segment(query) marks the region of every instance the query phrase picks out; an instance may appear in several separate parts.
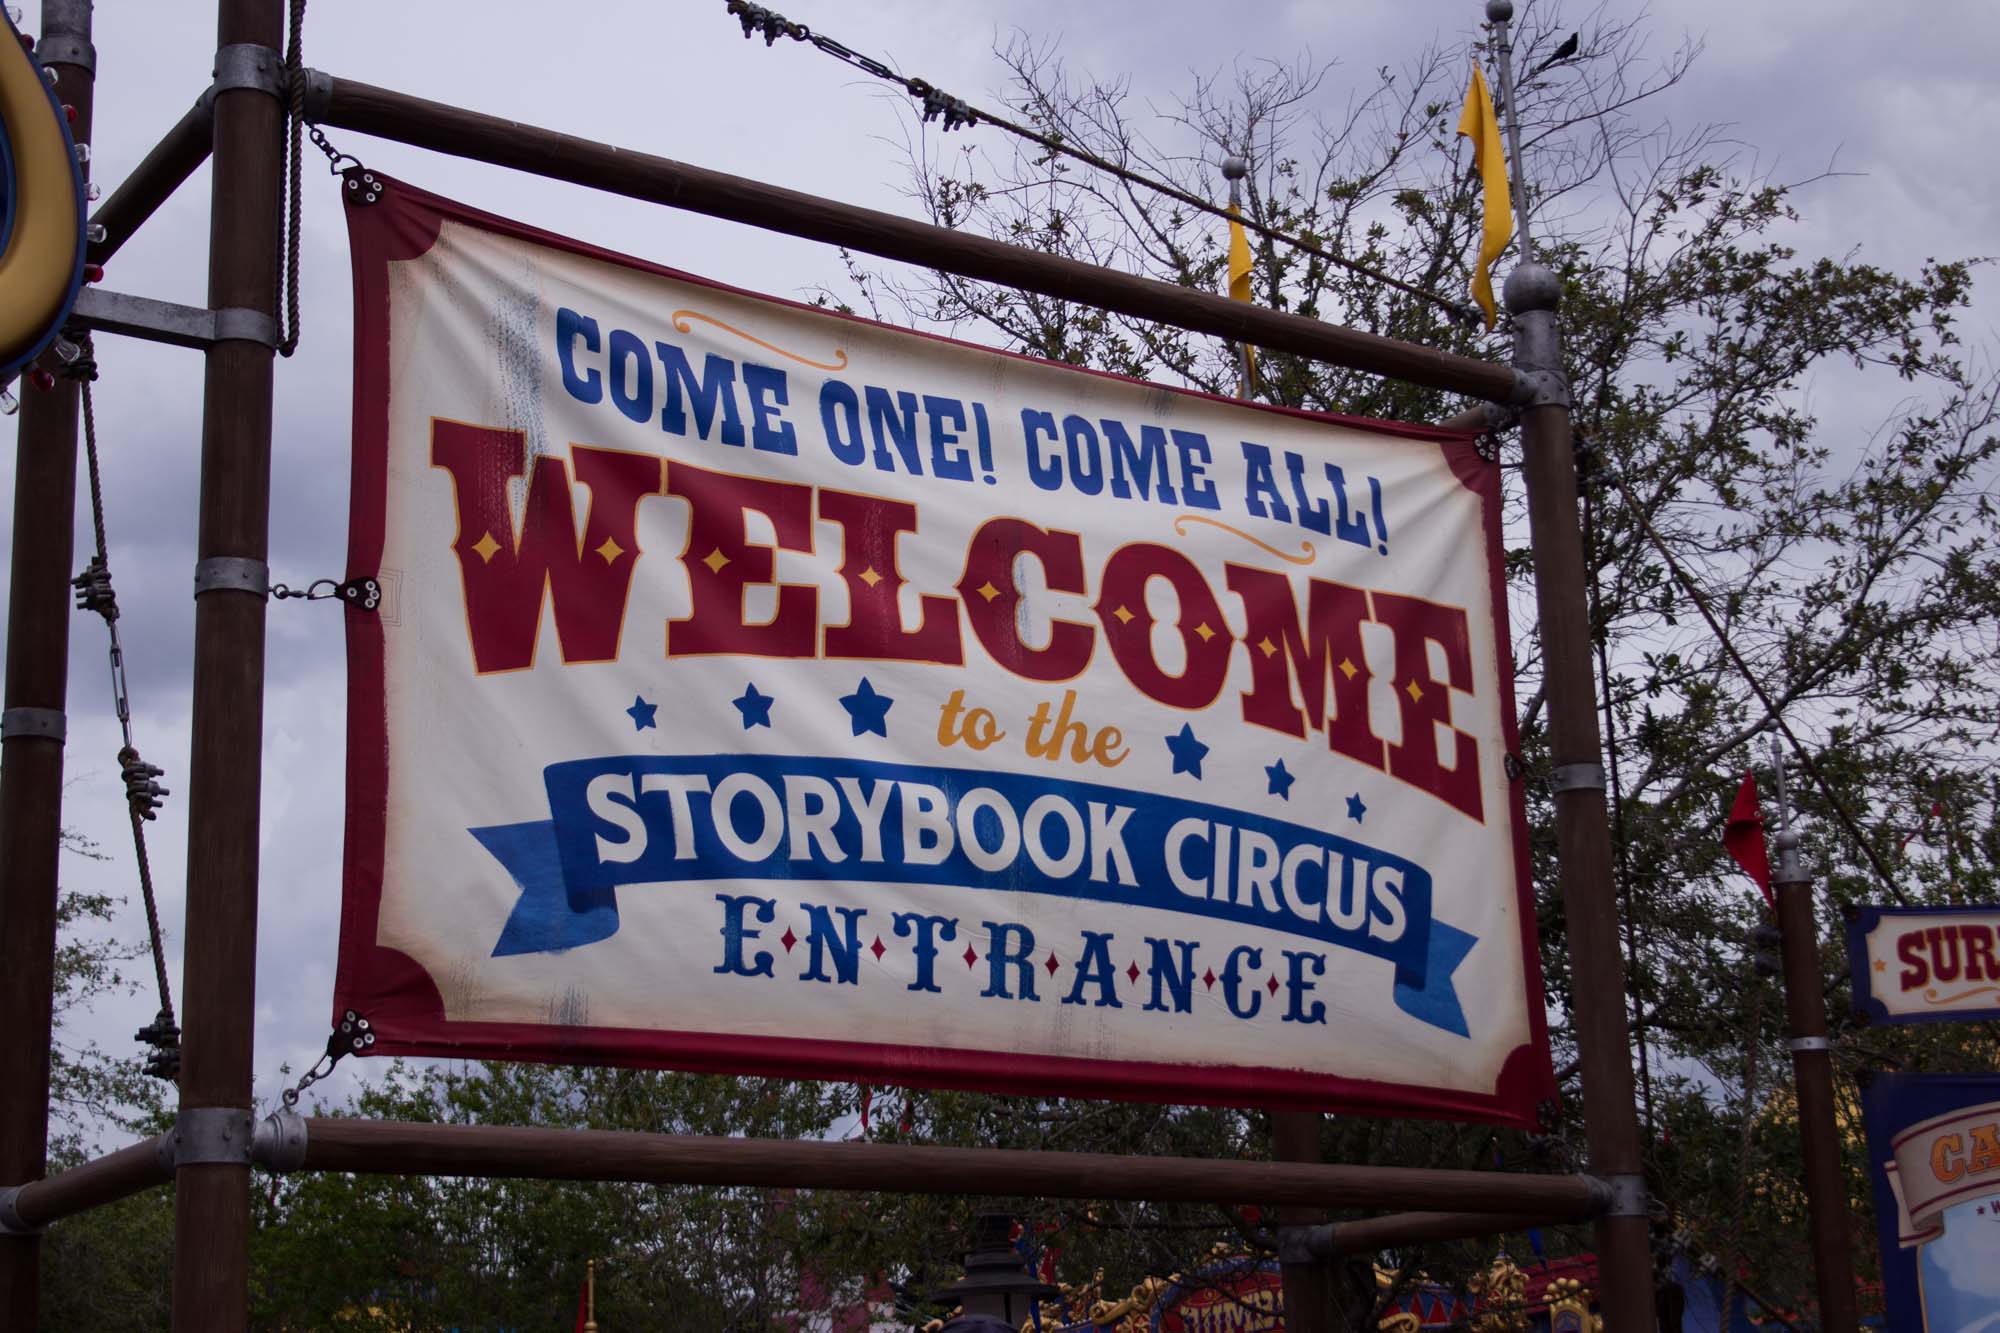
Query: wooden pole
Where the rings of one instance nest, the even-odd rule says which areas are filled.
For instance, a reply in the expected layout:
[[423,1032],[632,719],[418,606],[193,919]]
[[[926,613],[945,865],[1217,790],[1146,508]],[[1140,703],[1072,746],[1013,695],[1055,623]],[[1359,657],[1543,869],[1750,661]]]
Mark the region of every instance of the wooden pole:
[[1570,1014],[1577,1045],[1591,1171],[1620,1187],[1613,1208],[1596,1221],[1605,1326],[1620,1333],[1643,1333],[1656,1327],[1649,1233],[1612,865],[1582,545],[1567,389],[1562,369],[1556,315],[1560,286],[1553,272],[1539,265],[1520,264],[1509,274],[1504,297],[1514,319],[1517,369],[1536,378],[1541,398],[1522,411],[1523,450],[1547,703],[1559,868],[1575,1000]]
[[29,1225],[40,1227],[87,1210],[123,1199],[173,1179],[173,1170],[162,1153],[167,1136],[155,1136],[45,1179],[22,1186],[13,1199],[15,1212]]
[[[265,628],[265,595],[229,583],[266,582],[273,350],[261,342],[237,337],[216,343],[206,354],[192,710],[181,1108],[247,1108],[251,1105]],[[209,305],[273,314],[278,290],[283,105],[276,89],[234,86],[215,95]],[[249,1164],[208,1162],[182,1165],[177,1172],[174,1327],[184,1333],[242,1333],[247,1324]],[[219,0],[218,58],[280,70],[284,10],[278,0]]]
[[842,1189],[897,1193],[1148,1200],[1316,1207],[1372,1207],[1494,1212],[1502,1226],[1523,1213],[1551,1222],[1589,1219],[1603,1207],[1602,1185],[1588,1177],[1400,1167],[1201,1159],[805,1140],[775,1140],[630,1132],[315,1118],[305,1120],[303,1156],[273,1168],[363,1173]]
[[1777,770],[1782,829],[1775,840],[1780,856],[1773,878],[1782,943],[1783,976],[1790,1027],[1798,1113],[1804,1161],[1809,1227],[1822,1333],[1855,1333],[1859,1323],[1852,1252],[1855,1238],[1848,1206],[1836,1113],[1824,989],[1812,897],[1812,880],[1800,863],[1798,832],[1793,828],[1784,785],[1782,752],[1774,741],[1772,757]]
[[[1322,1262],[1283,1262],[1280,1267],[1287,1333],[1332,1333],[1331,1270]],[[1319,1112],[1271,1112],[1272,1154],[1275,1162],[1322,1164],[1321,1137],[1323,1117]],[[1325,1221],[1323,1210],[1291,1207],[1277,1210],[1276,1220],[1281,1228],[1306,1228]]]
[[208,157],[211,145],[213,107],[211,95],[205,92],[92,214],[92,220],[105,228],[104,239],[89,244],[89,259],[100,264],[107,262]]
[[970,232],[943,228],[641,153],[506,120],[314,72],[309,86],[308,117],[324,124],[777,231],[1234,340],[1493,401],[1509,401],[1515,390],[1515,373],[1505,366],[1343,327],[992,240]]
[[[66,704],[79,387],[66,377],[46,391],[20,384],[4,695],[7,722],[0,740],[0,1020],[8,1029],[0,1044],[0,1186],[38,1179],[45,1173],[63,776],[63,715]],[[91,138],[95,60],[89,0],[43,0],[40,41],[61,102],[76,109],[71,131],[80,145]],[[39,1237],[0,1234],[0,1329],[39,1329]]]

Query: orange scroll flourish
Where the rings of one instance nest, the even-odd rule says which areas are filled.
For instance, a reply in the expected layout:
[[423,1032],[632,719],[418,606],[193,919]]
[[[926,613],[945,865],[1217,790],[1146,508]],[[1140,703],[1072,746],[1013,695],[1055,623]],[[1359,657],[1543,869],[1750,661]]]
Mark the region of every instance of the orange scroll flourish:
[[691,331],[690,320],[698,320],[722,329],[766,350],[809,367],[832,371],[845,369],[849,362],[844,349],[835,348],[834,355],[837,360],[830,362],[816,361],[786,350],[709,315],[688,308],[674,311],[671,317],[676,332],[687,333]]
[[1293,564],[1304,566],[1312,564],[1316,558],[1316,549],[1310,541],[1300,539],[1300,555],[1289,554],[1237,528],[1207,517],[1191,514],[1182,514],[1175,519],[1174,529],[1177,536],[1186,537],[1185,524],[1191,522],[1209,525],[1243,539],[1272,555]]

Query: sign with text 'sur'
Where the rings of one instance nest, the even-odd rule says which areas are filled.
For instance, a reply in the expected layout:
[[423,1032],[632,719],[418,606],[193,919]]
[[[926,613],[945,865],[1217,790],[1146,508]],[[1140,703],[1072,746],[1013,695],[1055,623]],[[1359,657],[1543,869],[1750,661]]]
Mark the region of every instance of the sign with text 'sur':
[[349,211],[358,307],[351,574],[380,577],[380,610],[351,609],[347,858],[337,1004],[369,1016],[381,1051],[608,1062],[1024,1091],[1436,1114],[1526,1124],[1550,1089],[1518,792],[1503,769],[1514,740],[1494,470],[1462,435],[1252,407],[954,343],[732,290],[508,223],[391,182],[382,203]]

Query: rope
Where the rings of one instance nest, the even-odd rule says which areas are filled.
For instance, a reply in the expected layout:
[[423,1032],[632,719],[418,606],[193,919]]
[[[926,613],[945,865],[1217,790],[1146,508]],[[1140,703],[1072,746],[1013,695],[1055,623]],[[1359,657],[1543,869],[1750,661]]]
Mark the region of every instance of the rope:
[[95,611],[105,618],[114,701],[123,741],[118,757],[126,792],[137,867],[160,1005],[155,1021],[135,1036],[155,1049],[146,1064],[146,1072],[172,1081],[179,1071],[179,1029],[176,1025],[144,823],[157,818],[157,809],[169,791],[157,782],[164,770],[143,761],[133,743],[128,690],[121,643],[117,627],[118,612],[108,562],[108,542],[91,385],[98,372],[88,336],[82,340],[83,354],[67,370],[79,383],[96,554],[83,574],[73,581],[79,609]]
[[1607,468],[1601,473],[1619,492],[1641,530],[1699,612],[1742,678],[1763,704],[1776,728],[1785,736],[1806,773],[1889,892],[1905,907],[1912,904],[1896,883],[1885,864],[1842,801],[1835,795],[1823,773],[1719,622],[1701,590],[1665,542],[1642,507],[1616,472]]
[[302,219],[302,135],[305,116],[305,79],[302,50],[302,33],[306,0],[290,0],[289,38],[285,66],[289,94],[288,117],[289,125],[287,226],[285,240],[284,286],[285,328],[277,349],[281,356],[291,357],[297,348],[300,331],[300,250]]
[[901,76],[892,67],[749,0],[727,0],[726,10],[740,21],[746,39],[761,33],[768,49],[780,35],[809,45],[873,77],[898,85],[923,104],[923,121],[941,120],[944,131],[986,123],[1033,144],[1049,153],[1068,157],[1193,209],[1225,221],[1237,221],[1251,232],[1437,306],[1466,328],[1481,327],[1485,317],[1475,309],[1329,251],[1311,241],[1270,226],[1247,216],[1232,218],[1228,210],[1180,188],[1137,172],[1046,134],[974,106],[918,78]]

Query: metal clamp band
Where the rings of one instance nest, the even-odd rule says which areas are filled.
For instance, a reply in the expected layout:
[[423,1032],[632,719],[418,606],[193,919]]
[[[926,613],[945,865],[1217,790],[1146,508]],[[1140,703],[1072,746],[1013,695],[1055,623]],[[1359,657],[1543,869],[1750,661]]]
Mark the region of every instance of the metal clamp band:
[[217,342],[232,340],[250,341],[275,349],[280,342],[278,324],[274,316],[246,307],[224,307],[213,310],[214,326],[213,339]]
[[1604,766],[1593,763],[1555,765],[1551,774],[1551,792],[1558,793],[1574,790],[1590,790],[1603,791],[1607,785]]
[[251,1144],[251,1159],[256,1165],[275,1172],[295,1171],[304,1165],[307,1147],[307,1121],[291,1109],[281,1109],[258,1122],[253,1130]]
[[1594,1186],[1593,1192],[1603,1205],[1601,1216],[1612,1217],[1650,1217],[1650,1203],[1643,1175],[1636,1173],[1590,1177]]
[[1281,1264],[1301,1264],[1322,1262],[1335,1257],[1334,1239],[1337,1224],[1325,1223],[1313,1225],[1293,1225],[1278,1227],[1276,1235],[1278,1256]]
[[216,52],[213,89],[217,93],[234,89],[248,89],[263,92],[281,100],[285,100],[286,92],[281,55],[275,48],[251,43],[240,43],[219,47]]
[[1825,1036],[1794,1037],[1787,1042],[1788,1049],[1795,1054],[1807,1052],[1829,1052],[1832,1048],[1831,1039]]
[[0,740],[13,739],[17,737],[36,737],[64,741],[66,737],[66,715],[62,710],[34,707],[17,707],[0,712]]
[[202,1164],[249,1165],[252,1159],[251,1152],[253,1133],[250,1113],[242,1108],[186,1108],[179,1112],[174,1129],[161,1137],[158,1155],[162,1164],[174,1168]]
[[86,37],[66,32],[46,32],[38,39],[34,52],[35,58],[44,66],[62,64],[85,69],[94,76],[96,67],[96,54],[94,46]]
[[223,556],[204,559],[197,563],[195,578],[195,597],[217,590],[250,592],[266,598],[269,590],[268,567],[264,561],[247,558]]
[[17,1201],[21,1186],[0,1187],[0,1235],[28,1236],[40,1233],[44,1228],[26,1223],[18,1214]]

